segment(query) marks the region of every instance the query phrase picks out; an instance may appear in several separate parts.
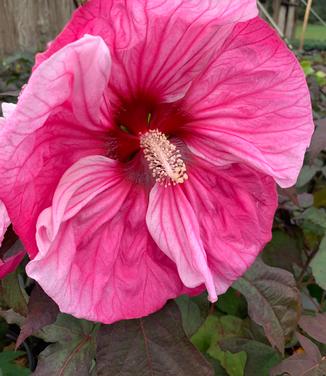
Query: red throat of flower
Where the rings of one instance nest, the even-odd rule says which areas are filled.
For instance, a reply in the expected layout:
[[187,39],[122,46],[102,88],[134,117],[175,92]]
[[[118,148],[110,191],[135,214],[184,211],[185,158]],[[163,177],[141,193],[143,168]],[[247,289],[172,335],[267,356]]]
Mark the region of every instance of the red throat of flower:
[[115,117],[115,128],[110,134],[110,141],[108,145],[109,157],[113,159],[117,159],[125,165],[125,170],[130,179],[146,184],[150,181],[153,183],[153,180],[166,187],[183,183],[188,179],[186,164],[185,165],[186,153],[184,146],[178,144],[182,139],[182,128],[189,119],[183,112],[180,103],[165,103],[152,96],[139,94],[136,98],[128,100],[123,100],[117,105]]

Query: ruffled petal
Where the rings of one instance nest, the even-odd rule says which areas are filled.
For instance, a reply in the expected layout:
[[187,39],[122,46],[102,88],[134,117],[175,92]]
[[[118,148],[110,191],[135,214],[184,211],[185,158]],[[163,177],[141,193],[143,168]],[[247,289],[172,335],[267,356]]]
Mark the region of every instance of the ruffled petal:
[[213,302],[217,300],[213,277],[208,264],[203,242],[201,238],[199,225],[197,215],[180,186],[165,187],[157,184],[151,191],[146,221],[148,228],[153,238],[161,250],[172,260],[176,263],[180,277],[185,286],[192,288],[196,287],[204,283],[208,291],[209,299]]
[[37,64],[46,59],[52,54],[66,44],[79,38],[86,33],[102,36],[112,51],[114,73],[110,82],[112,92],[117,94],[117,98],[124,97],[129,98],[140,91],[154,95],[170,102],[181,98],[189,87],[191,81],[207,64],[210,58],[223,44],[226,38],[232,30],[234,23],[248,20],[256,16],[258,12],[255,0],[200,0],[196,1],[176,0],[163,1],[159,0],[151,0],[147,1],[135,0],[129,2],[115,1],[92,0],[77,11],[71,21],[60,35],[51,45],[48,51],[38,57]]
[[[193,168],[189,172],[189,180],[182,186],[184,194],[196,215],[200,229],[200,236],[206,253],[207,263],[213,275],[217,295],[223,294],[233,282],[237,279],[248,269],[262,249],[271,238],[271,232],[274,215],[277,207],[277,196],[275,184],[272,178],[247,167],[235,164],[225,168],[217,168],[202,162],[197,161]],[[186,246],[184,252],[189,252]]]
[[145,220],[148,196],[141,186],[132,184],[125,179],[119,163],[102,156],[90,156],[82,159],[72,166],[63,176],[56,190],[52,205],[41,213],[37,225],[37,242],[40,252],[28,265],[26,269],[29,276],[33,278],[40,284],[47,294],[53,298],[59,306],[61,311],[90,320],[111,323],[118,320],[141,317],[161,308],[167,300],[188,291],[181,282],[174,263],[159,250],[148,233]]
[[2,180],[0,187],[0,198],[4,201],[16,231],[32,258],[37,252],[35,241],[35,224],[40,212],[50,204],[53,193],[63,172],[77,160],[87,155],[106,153],[105,137],[108,125],[102,112],[104,104],[103,94],[110,76],[111,63],[109,49],[100,37],[85,36],[81,39],[65,47],[39,66],[34,72],[20,97],[16,108],[5,106],[5,114],[10,115],[5,121],[5,127],[1,129],[0,148],[0,172]]
[[275,184],[272,178],[262,174],[250,168],[238,165],[233,165],[224,169],[219,169],[197,158],[189,170],[189,180],[183,184],[172,187],[155,186],[151,193],[149,206],[146,219],[149,230],[154,240],[165,254],[176,263],[181,280],[188,287],[193,287],[205,283],[211,301],[215,301],[218,295],[223,293],[248,269],[264,246],[271,238],[271,232],[274,215],[277,207],[277,197]]
[[109,48],[100,37],[85,35],[79,40],[64,47],[35,70],[20,97],[14,115],[13,123],[19,124],[20,127],[28,125],[34,131],[43,126],[53,111],[61,110],[60,106],[68,103],[77,121],[83,123],[84,127],[99,131],[103,127],[101,113],[101,106],[103,102],[103,93],[109,80],[111,71],[111,60]]
[[257,19],[237,25],[212,63],[193,84],[183,101],[184,109],[193,118],[185,128],[186,141],[192,152],[218,166],[238,162],[251,166],[271,176],[283,187],[288,187],[295,183],[302,164],[305,151],[310,142],[314,128],[309,94],[304,75],[295,57],[270,27],[263,20]]

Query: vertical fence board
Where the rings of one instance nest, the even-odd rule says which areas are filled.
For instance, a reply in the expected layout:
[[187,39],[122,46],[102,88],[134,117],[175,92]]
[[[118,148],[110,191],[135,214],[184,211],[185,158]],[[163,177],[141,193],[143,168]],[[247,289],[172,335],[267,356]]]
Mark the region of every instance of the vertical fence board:
[[295,0],[289,0],[288,18],[286,27],[285,34],[288,38],[294,38],[295,36],[296,16],[296,7],[297,1]]
[[46,43],[52,39],[63,27],[69,18],[74,8],[74,4],[73,0],[0,0],[0,57],[8,56],[19,51],[33,51],[43,49]]
[[298,5],[298,0],[289,0],[285,1],[279,0],[273,0],[273,17],[275,21],[280,29],[284,34],[286,38],[291,39],[295,37],[296,18],[297,14],[296,9]]

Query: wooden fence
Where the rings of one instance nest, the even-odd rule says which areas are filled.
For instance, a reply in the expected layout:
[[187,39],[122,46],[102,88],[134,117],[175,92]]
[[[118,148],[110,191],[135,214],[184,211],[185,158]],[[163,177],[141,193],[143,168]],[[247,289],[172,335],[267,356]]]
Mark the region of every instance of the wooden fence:
[[78,3],[76,0],[0,0],[0,58],[10,55],[20,51],[33,51],[43,49],[47,42],[54,38],[63,27]]
[[298,0],[289,0],[285,1],[279,0],[273,0],[273,17],[275,21],[278,25],[280,29],[288,39],[292,39],[295,35],[296,13],[296,8],[298,5]]

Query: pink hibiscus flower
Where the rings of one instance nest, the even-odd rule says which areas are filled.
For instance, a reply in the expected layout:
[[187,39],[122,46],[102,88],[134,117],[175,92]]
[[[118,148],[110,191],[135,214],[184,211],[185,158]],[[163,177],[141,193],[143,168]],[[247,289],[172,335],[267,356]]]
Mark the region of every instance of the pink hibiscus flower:
[[[16,252],[9,252],[9,256],[7,253],[0,260],[0,279],[4,278],[8,274],[15,270],[22,260],[24,256],[25,252],[21,251]],[[4,203],[0,200],[0,248],[1,246],[6,232],[10,224],[10,220]],[[14,109],[16,105],[4,103],[2,106],[2,110],[5,117],[9,115]],[[5,124],[5,119],[0,117],[0,132],[1,130],[1,126]]]
[[[11,256],[4,259],[0,258],[0,279],[4,277],[8,274],[15,270],[18,265],[22,259],[23,256],[20,253],[19,255]],[[0,200],[0,248],[4,237],[5,233],[10,224],[10,220],[7,213],[6,209],[3,203]]]
[[92,0],[75,12],[71,21],[46,52],[38,56],[36,66],[14,112],[7,120],[0,142],[0,171],[2,178],[0,197],[5,203],[16,230],[32,258],[26,270],[58,304],[61,310],[76,316],[107,323],[146,315],[162,307],[167,300],[185,293],[194,294],[206,288],[213,303],[252,263],[271,236],[271,227],[277,203],[275,181],[283,187],[294,185],[313,131],[310,100],[304,76],[294,56],[269,26],[257,17],[256,0],[213,0],[187,1],[138,0],[132,1]]

